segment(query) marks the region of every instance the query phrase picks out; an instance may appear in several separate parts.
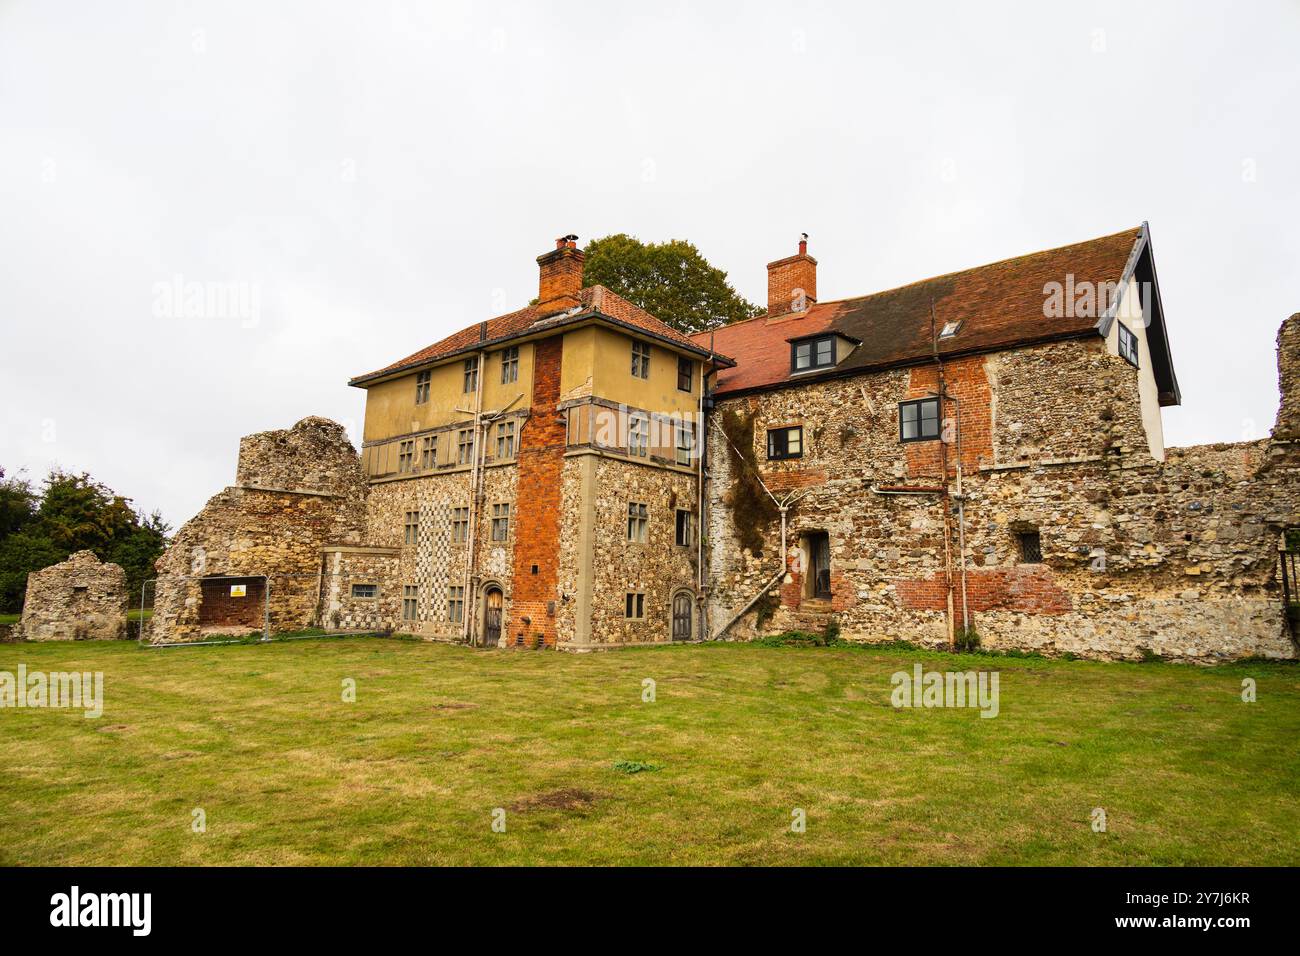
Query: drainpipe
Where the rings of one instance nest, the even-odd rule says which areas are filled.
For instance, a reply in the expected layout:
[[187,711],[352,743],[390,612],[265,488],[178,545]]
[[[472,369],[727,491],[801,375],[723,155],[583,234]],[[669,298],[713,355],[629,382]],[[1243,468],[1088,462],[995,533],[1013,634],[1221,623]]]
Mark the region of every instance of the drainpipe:
[[476,577],[476,547],[478,536],[478,505],[481,488],[482,469],[480,462],[485,451],[482,433],[482,392],[486,366],[487,353],[481,349],[477,354],[476,388],[473,415],[473,457],[471,465],[471,494],[468,535],[468,546],[464,601],[463,605],[462,638],[468,643],[472,640],[471,625],[474,620],[477,601],[474,584]]

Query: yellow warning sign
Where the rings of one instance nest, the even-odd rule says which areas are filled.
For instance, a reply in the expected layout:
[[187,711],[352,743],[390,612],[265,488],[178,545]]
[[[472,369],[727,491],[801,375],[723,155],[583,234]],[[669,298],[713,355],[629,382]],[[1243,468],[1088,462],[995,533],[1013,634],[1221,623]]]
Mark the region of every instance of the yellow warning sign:
[[246,597],[246,585],[242,584],[231,585],[230,592],[231,597]]

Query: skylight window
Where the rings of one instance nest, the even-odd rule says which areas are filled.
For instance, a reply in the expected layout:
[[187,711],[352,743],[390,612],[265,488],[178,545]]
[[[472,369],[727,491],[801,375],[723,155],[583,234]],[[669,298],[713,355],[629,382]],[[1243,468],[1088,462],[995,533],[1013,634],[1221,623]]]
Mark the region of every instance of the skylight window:
[[951,338],[955,336],[963,324],[961,320],[946,322],[939,334],[939,339]]

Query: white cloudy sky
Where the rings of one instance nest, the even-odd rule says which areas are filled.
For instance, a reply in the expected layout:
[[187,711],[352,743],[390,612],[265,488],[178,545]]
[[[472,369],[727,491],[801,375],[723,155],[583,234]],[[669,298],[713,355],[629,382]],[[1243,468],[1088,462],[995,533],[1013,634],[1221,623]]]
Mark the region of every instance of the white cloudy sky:
[[[866,293],[936,274],[1151,222],[1183,406],[1165,411],[1171,445],[1262,436],[1276,412],[1275,329],[1300,303],[1300,3],[753,3],[91,2],[8,2],[0,9],[0,467],[40,477],[52,463],[90,473],[178,525],[233,478],[238,436],[320,413],[356,427],[364,396],[345,381],[536,294],[536,258],[561,233],[691,239],[753,301],[765,300],[765,262],[790,253],[799,231],[811,233],[822,300]],[[156,316],[154,286],[180,276],[186,282],[240,282],[259,293],[258,320]]]

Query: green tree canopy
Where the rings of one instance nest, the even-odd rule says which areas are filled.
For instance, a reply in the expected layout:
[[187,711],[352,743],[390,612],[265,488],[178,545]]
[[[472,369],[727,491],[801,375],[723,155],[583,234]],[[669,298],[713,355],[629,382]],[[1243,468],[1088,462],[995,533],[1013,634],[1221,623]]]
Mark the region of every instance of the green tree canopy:
[[144,581],[153,576],[153,564],[164,548],[169,528],[157,511],[147,516],[134,510],[130,501],[85,474],[73,475],[56,468],[49,473],[38,495],[23,478],[4,479],[4,471],[0,468],[0,612],[11,613],[21,610],[28,574],[61,561],[78,550],[93,550],[100,559],[123,566],[131,594],[137,594]]
[[726,273],[710,264],[692,243],[682,240],[671,240],[661,243],[644,243],[632,236],[617,234],[590,241],[585,248],[584,285],[603,285],[647,311],[668,325],[686,334],[707,330],[761,314],[764,310],[741,297],[728,282]]

